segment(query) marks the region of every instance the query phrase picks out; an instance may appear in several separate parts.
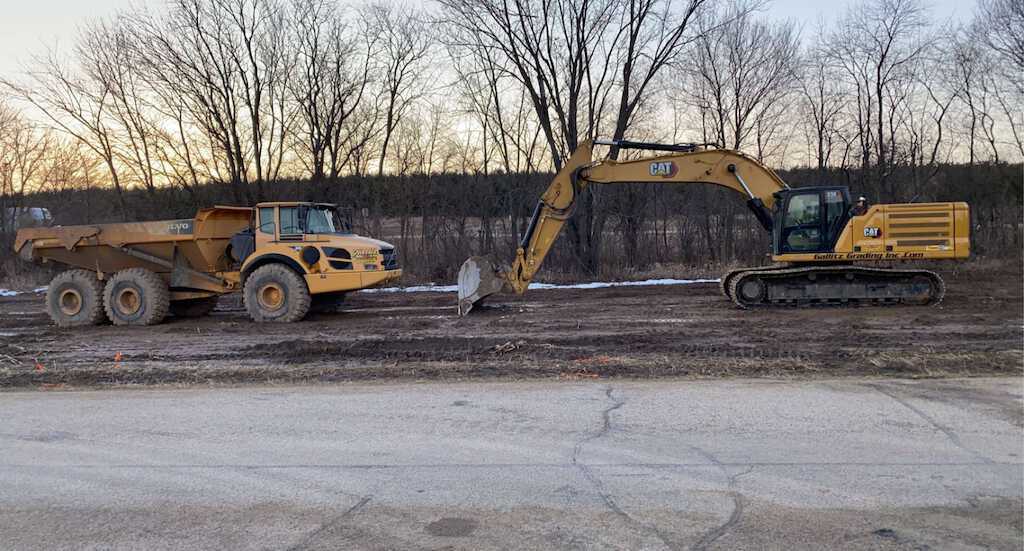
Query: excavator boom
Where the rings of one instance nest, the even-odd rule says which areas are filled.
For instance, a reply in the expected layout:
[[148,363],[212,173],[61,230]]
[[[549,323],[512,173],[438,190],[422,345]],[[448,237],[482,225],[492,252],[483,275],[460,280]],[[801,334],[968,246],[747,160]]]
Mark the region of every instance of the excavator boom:
[[[773,193],[788,187],[774,172],[741,153],[727,150],[698,150],[698,146],[663,146],[656,144],[639,144],[643,149],[667,147],[675,149],[673,153],[635,160],[592,162],[593,143],[588,141],[579,145],[557,174],[539,201],[509,269],[502,269],[489,257],[471,257],[463,264],[458,277],[460,315],[464,315],[488,296],[503,291],[521,294],[525,292],[573,211],[580,193],[590,184],[633,183],[707,183],[727,187],[748,197],[748,205],[765,228],[770,231],[772,222],[770,210],[774,202]],[[618,142],[618,146],[628,148],[631,142]]]

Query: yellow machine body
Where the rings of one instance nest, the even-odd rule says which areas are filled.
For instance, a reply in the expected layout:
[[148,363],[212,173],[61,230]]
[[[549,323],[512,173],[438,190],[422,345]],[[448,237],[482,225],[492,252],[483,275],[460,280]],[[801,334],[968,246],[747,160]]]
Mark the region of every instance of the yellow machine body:
[[[751,211],[773,238],[771,274],[764,267],[737,270],[723,276],[723,291],[740,305],[817,302],[896,302],[933,304],[941,300],[945,286],[934,272],[853,267],[851,263],[962,259],[970,256],[970,216],[966,202],[871,205],[862,215],[852,211],[848,188],[837,186],[790,188],[775,172],[740,152],[683,145],[644,144],[635,142],[603,142],[617,147],[675,152],[629,160],[592,160],[592,142],[584,142],[574,151],[541,198],[509,269],[504,269],[485,257],[470,257],[459,273],[459,312],[464,315],[487,296],[504,291],[524,294],[573,211],[578,196],[588,185],[640,183],[677,184],[710,184],[729,188],[744,196]],[[734,284],[745,292],[733,295]]]
[[[353,234],[295,233],[282,233],[282,211],[304,205],[303,203],[264,203],[256,205],[255,217],[270,212],[276,223],[272,229],[263,224],[255,225],[256,252],[245,259],[239,273],[244,275],[274,255],[286,257],[305,270],[304,278],[311,294],[343,292],[379,286],[398,279],[403,272],[396,267],[397,260],[392,258],[394,247],[387,242]],[[302,258],[302,250],[311,246],[322,252],[316,262],[307,265]],[[332,250],[347,250],[349,259],[334,259],[326,252]]]
[[806,254],[790,253],[773,255],[772,259],[777,262],[891,261],[947,259],[961,259],[970,257],[970,220],[968,204],[962,202],[935,203],[884,204],[871,206],[864,215],[851,217],[840,234],[832,251]]
[[[184,300],[238,291],[247,274],[257,267],[272,262],[283,263],[303,275],[311,295],[351,291],[385,284],[401,276],[393,246],[383,241],[348,233],[282,233],[281,214],[285,209],[316,205],[309,203],[259,203],[255,208],[218,206],[199,210],[193,219],[21,229],[17,234],[14,248],[24,260],[60,263],[94,272],[101,281],[121,270],[141,268],[154,272],[167,282],[172,300]],[[240,262],[230,254],[231,239],[244,230],[252,230],[254,249]],[[302,253],[309,247],[318,252],[315,262],[307,262]],[[273,223],[258,226],[258,216],[273,217]],[[332,258],[338,251],[346,252],[349,258]]]

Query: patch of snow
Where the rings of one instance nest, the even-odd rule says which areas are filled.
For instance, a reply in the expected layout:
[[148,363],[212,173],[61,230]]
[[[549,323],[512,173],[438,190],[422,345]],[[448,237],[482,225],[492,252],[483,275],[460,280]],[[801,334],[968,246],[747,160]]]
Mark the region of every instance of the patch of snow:
[[[0,297],[11,297],[16,296],[23,293],[22,292],[0,288]],[[49,288],[45,286],[33,289],[31,292],[36,294],[45,293]]]
[[606,282],[593,282],[577,284],[564,285],[537,283],[531,283],[528,289],[592,289],[614,287],[647,286],[678,285],[683,285],[699,283],[716,283],[721,280],[717,279],[657,279],[638,281]]
[[[648,286],[677,285],[683,285],[701,283],[717,283],[721,280],[717,279],[656,279],[637,281],[605,282],[592,282],[576,284],[559,284],[531,283],[528,289],[593,289],[615,287]],[[389,287],[369,289],[365,289],[359,292],[371,293],[414,292],[458,292],[458,285],[421,285],[406,287]]]
[[439,286],[431,284],[426,285],[403,287],[389,287],[365,289],[359,292],[372,293],[382,293],[405,292],[409,293],[416,292],[457,292],[458,289],[456,285]]

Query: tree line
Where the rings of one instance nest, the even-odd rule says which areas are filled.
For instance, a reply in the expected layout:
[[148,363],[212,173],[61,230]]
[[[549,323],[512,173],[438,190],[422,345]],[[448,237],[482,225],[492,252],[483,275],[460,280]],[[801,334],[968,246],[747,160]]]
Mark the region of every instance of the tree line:
[[[390,217],[426,241],[428,221],[405,220],[408,205],[424,205],[422,184],[454,235],[479,224],[471,248],[488,244],[486,219],[500,220],[513,244],[521,216],[529,214],[547,172],[558,168],[581,141],[598,137],[711,144],[741,150],[808,183],[844,183],[877,201],[965,199],[998,219],[991,222],[1019,235],[1024,126],[1024,5],[1014,0],[979,0],[968,22],[939,22],[922,0],[860,0],[834,19],[809,28],[769,18],[770,3],[754,0],[442,0],[419,8],[379,2],[345,5],[329,0],[172,0],[159,10],[132,9],[83,25],[70,52],[45,51],[28,62],[22,75],[0,75],[0,201],[6,208],[57,197],[89,198],[112,221],[159,217],[216,201],[245,204],[278,196],[283,188],[302,195],[366,198],[371,182],[387,188],[388,202],[369,209],[380,225]],[[587,190],[566,232],[565,267],[594,274],[613,251],[628,250],[629,260],[643,263],[674,257],[729,262],[753,253],[722,227],[746,216],[729,202],[715,200],[716,190],[680,191],[636,186]],[[477,222],[460,221],[464,203],[478,206]],[[599,153],[617,159],[633,152],[608,148]],[[471,198],[455,182],[476,182]],[[671,234],[689,236],[677,246],[667,246]],[[641,246],[666,251],[650,259]],[[661,232],[660,245],[643,241]]]
[[[338,203],[357,233],[377,237],[397,245],[407,281],[453,282],[461,264],[469,255],[493,254],[507,263],[525,231],[537,200],[554,175],[548,172],[448,173],[341,177],[337,182],[284,179],[268,182],[264,190],[266,200],[301,200]],[[638,184],[605,187],[594,214],[606,221],[600,252],[601,262],[591,271],[578,256],[570,240],[560,239],[545,262],[544,277],[566,278],[589,277],[613,278],[652,272],[659,274],[717,274],[726,266],[762,264],[770,247],[769,236],[748,212],[741,197],[730,190],[715,186]],[[966,200],[971,205],[974,256],[1020,260],[1024,244],[1020,223],[1022,215],[1021,164],[980,163],[972,167],[965,165],[941,165],[923,195],[934,200]],[[31,204],[48,209],[63,224],[95,224],[115,220],[119,207],[112,187],[66,188],[33,194]],[[151,192],[136,188],[125,193],[126,206],[141,219],[191,218],[195,212],[191,194],[168,185]],[[194,190],[202,205],[232,204],[233,191],[228,183],[207,183]],[[815,167],[780,170],[779,175],[793,186],[818,184],[822,175]],[[8,234],[0,260],[0,279],[28,268],[14,259]],[[825,176],[830,182],[848,183],[839,168],[829,168]],[[909,175],[900,169],[892,176],[899,182]],[[983,187],[971,182],[971,178],[987,182]]]

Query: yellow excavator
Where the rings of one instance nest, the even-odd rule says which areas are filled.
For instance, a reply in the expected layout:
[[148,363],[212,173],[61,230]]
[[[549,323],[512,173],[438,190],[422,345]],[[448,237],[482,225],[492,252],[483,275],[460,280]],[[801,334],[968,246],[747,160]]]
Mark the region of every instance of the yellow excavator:
[[[773,171],[740,152],[691,144],[661,144],[625,141],[590,141],[582,143],[565,163],[539,201],[510,268],[502,269],[486,257],[470,257],[461,267],[458,278],[458,314],[465,315],[488,296],[501,292],[524,293],[572,213],[581,192],[589,185],[631,183],[714,184],[735,190],[747,198],[747,206],[772,238],[771,265],[729,271],[721,279],[721,291],[741,308],[779,305],[938,304],[946,291],[940,275],[925,269],[879,267],[907,261],[967,258],[970,254],[970,221],[968,205],[964,202],[883,204],[860,209],[853,208],[847,186],[790,187]],[[591,160],[594,144],[668,153],[634,160]]]

